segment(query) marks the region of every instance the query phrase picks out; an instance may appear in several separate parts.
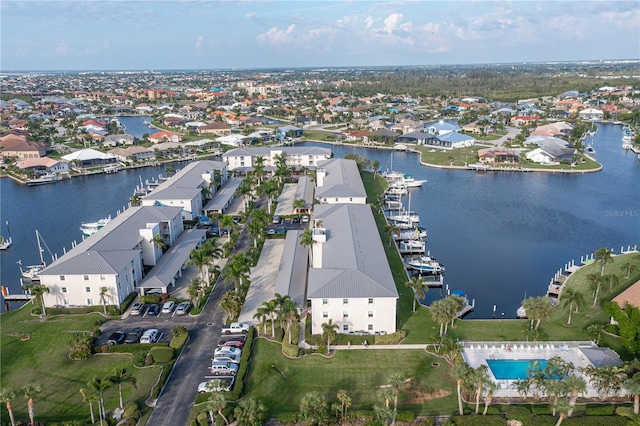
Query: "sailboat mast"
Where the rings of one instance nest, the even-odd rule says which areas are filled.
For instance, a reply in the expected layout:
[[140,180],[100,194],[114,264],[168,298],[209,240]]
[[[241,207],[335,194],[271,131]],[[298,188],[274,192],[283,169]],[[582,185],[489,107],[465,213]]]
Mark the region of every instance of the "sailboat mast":
[[45,262],[43,256],[43,249],[40,242],[40,238],[39,231],[37,230],[35,230],[37,241],[38,249],[41,262],[42,265],[45,265]]

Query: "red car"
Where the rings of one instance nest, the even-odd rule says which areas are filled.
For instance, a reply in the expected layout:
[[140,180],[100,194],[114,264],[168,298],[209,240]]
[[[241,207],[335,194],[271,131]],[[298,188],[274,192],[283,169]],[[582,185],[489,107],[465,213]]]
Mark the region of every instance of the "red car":
[[226,346],[239,348],[243,348],[244,344],[244,341],[231,338],[227,339],[223,339],[219,341],[217,346],[219,347]]

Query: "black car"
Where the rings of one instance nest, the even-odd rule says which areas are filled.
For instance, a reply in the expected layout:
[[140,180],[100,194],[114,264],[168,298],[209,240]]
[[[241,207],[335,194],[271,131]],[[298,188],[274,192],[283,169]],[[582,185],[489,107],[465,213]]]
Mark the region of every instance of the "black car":
[[158,316],[161,310],[160,305],[156,304],[153,304],[149,306],[147,310],[147,316]]
[[109,337],[107,341],[107,345],[111,346],[114,345],[121,344],[125,341],[126,335],[127,334],[123,331],[117,331],[112,333]]
[[140,338],[144,332],[144,328],[140,327],[136,327],[131,330],[126,336],[125,343],[130,344],[139,342]]

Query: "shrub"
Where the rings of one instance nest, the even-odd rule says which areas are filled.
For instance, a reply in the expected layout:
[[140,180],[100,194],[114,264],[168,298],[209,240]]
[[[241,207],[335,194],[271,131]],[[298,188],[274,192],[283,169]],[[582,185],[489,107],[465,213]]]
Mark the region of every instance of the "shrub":
[[[578,426],[600,426],[604,425],[609,426],[624,426],[628,425],[629,419],[625,417],[611,416],[590,416],[586,417],[576,417],[566,418],[561,425]],[[555,425],[557,418],[549,416],[549,425]]]
[[604,328],[604,330],[608,333],[618,336],[619,334],[619,329],[617,325],[611,324],[607,324]]
[[552,407],[549,405],[535,405],[531,407],[531,410],[534,415],[548,415],[552,414]]
[[505,415],[508,420],[519,420],[528,425],[530,418],[531,420],[532,415],[531,411],[525,407],[512,405],[511,406],[507,406],[504,410]]
[[136,292],[131,292],[123,301],[120,306],[121,312],[125,312],[138,295],[138,293]]
[[633,409],[634,408],[625,406],[621,406],[616,408],[615,413],[618,416],[630,417],[634,417]]
[[296,423],[297,423],[298,418],[298,414],[296,413],[280,413],[277,418],[283,424],[288,425],[292,425]]
[[[42,313],[42,308],[39,306],[35,306],[37,307],[33,307],[30,311],[32,315],[41,315]],[[51,312],[48,313],[52,314]]]
[[327,346],[325,345],[321,345],[317,347],[317,351],[316,352],[320,354],[325,355],[328,353]]
[[586,405],[586,416],[610,416],[614,414],[615,407],[612,405]]
[[158,398],[160,391],[164,385],[172,369],[174,362],[170,362],[165,366],[164,366],[161,374],[159,382],[155,388],[153,389],[152,396],[154,399]]
[[150,350],[148,354],[152,356],[154,361],[158,363],[167,363],[171,361],[174,357],[174,349],[169,347],[154,346]]
[[375,344],[382,345],[386,345],[397,344],[401,341],[406,337],[406,333],[404,330],[400,330],[393,333],[385,335],[376,335],[374,340]]
[[454,425],[459,426],[476,426],[474,425],[483,426],[504,426],[506,422],[502,417],[496,416],[482,416],[468,415],[466,416],[455,416],[451,419]]
[[284,338],[285,332],[282,328],[278,327],[276,327],[275,334],[275,340],[281,342],[282,342]]
[[209,424],[208,412],[202,412],[198,414],[196,418],[196,424],[199,426],[208,426]]
[[145,365],[146,355],[146,351],[142,350],[133,353],[132,364],[137,367],[141,367]]
[[290,345],[286,339],[282,343],[282,351],[285,356],[292,358],[294,358],[298,356],[298,349],[297,345]]
[[124,408],[123,418],[131,419],[135,419],[137,421],[140,417],[140,411],[138,405],[135,401],[129,401],[124,405],[123,410]]
[[109,348],[109,353],[134,353],[140,351],[145,351],[145,355],[151,348],[156,347],[168,347],[167,343],[157,343],[152,345],[146,344],[134,344],[118,345],[114,345]]
[[411,422],[415,421],[415,415],[413,412],[409,411],[398,411],[396,417],[397,421]]
[[436,423],[434,418],[430,417],[423,417],[419,419],[418,419],[417,423],[422,426],[435,426]]
[[147,295],[140,297],[140,301],[145,303],[152,304],[156,304],[160,303],[161,299],[160,295],[153,294],[151,295]]

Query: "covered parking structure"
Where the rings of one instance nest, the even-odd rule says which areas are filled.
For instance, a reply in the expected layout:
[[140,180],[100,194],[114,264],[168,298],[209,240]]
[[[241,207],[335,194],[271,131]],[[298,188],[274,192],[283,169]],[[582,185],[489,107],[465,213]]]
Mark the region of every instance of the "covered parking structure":
[[140,295],[148,294],[152,290],[161,290],[162,293],[168,293],[168,288],[176,285],[177,280],[182,276],[183,267],[190,258],[191,251],[201,245],[206,240],[206,230],[194,228],[195,229],[185,230],[176,241],[159,260],[137,287]]
[[238,177],[235,177],[228,180],[214,195],[204,208],[205,214],[224,214],[226,210],[231,204],[235,197],[235,194],[243,179]]

